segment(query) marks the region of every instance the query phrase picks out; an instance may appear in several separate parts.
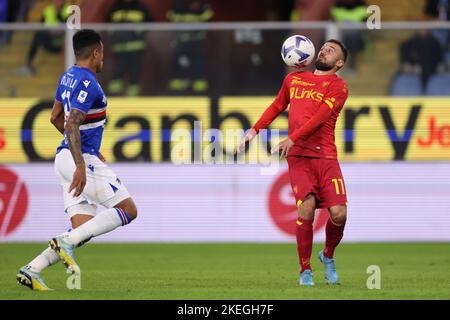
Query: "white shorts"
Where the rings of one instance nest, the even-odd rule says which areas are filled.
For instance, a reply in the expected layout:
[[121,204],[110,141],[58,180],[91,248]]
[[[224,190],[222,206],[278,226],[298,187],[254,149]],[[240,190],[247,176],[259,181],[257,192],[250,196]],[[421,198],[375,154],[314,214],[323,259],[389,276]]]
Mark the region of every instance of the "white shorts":
[[82,154],[86,165],[86,174],[87,180],[83,191],[81,195],[77,197],[73,197],[74,189],[69,195],[68,190],[71,184],[74,172],[76,167],[72,156],[69,149],[63,149],[55,156],[55,172],[63,189],[64,207],[70,218],[77,214],[86,214],[95,216],[97,205],[99,204],[107,208],[113,207],[130,196],[126,188],[113,171],[103,162],[96,156],[88,154]]

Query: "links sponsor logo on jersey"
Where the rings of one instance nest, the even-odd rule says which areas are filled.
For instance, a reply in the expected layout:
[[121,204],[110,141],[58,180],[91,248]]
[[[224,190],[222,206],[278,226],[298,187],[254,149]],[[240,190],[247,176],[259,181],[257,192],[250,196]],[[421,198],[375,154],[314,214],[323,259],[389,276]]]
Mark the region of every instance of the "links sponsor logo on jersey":
[[[226,130],[238,129],[243,132],[256,122],[263,111],[273,101],[273,97],[223,97],[218,99],[204,97],[130,98],[109,98],[108,117],[101,152],[109,162],[135,161],[144,162],[180,162],[180,157],[193,156],[187,149],[194,150],[194,139],[201,137],[205,148],[211,146],[212,132],[221,133],[220,150],[227,157],[232,157],[236,142],[227,140]],[[340,161],[378,161],[401,160],[426,161],[435,160],[450,160],[450,98],[391,98],[366,97],[348,99],[336,124],[336,144]],[[20,163],[32,161],[52,161],[57,147],[62,139],[49,122],[53,101],[41,101],[33,99],[0,99],[0,104],[6,108],[0,108],[0,163]],[[267,139],[268,143],[263,145],[251,144],[247,152],[257,164],[269,159],[271,147],[281,139],[286,138],[288,125],[288,113],[284,112],[270,125],[269,129],[279,129],[279,138],[269,132],[260,139]],[[180,152],[172,152],[180,142],[173,139],[178,128],[188,132],[188,143],[192,146]],[[197,120],[200,124],[204,134],[196,135],[194,124]]]
[[323,101],[324,93],[318,92],[313,89],[305,90],[307,89],[302,88],[300,92],[300,88],[290,88],[290,99],[311,99],[315,101],[319,102]]

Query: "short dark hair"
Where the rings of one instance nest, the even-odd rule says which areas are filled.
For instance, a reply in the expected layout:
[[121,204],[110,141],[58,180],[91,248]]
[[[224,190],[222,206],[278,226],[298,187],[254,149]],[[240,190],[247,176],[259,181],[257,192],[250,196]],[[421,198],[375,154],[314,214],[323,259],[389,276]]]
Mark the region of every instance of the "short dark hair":
[[337,44],[341,49],[343,53],[344,59],[344,63],[347,59],[348,55],[348,50],[342,42],[338,40],[334,39],[330,39],[325,42],[329,42]]
[[73,37],[73,46],[74,52],[76,57],[80,59],[87,59],[90,55],[92,51],[93,47],[101,45],[101,37],[96,31],[88,29],[84,29],[76,32]]

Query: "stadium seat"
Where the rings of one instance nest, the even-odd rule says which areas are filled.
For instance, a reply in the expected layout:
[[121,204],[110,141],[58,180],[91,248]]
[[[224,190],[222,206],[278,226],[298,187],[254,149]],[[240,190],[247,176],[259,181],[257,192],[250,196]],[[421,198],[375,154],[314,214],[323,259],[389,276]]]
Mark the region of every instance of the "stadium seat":
[[447,66],[450,66],[450,51],[446,51],[448,52],[445,52],[444,57],[444,61]]
[[428,96],[450,96],[450,76],[449,72],[444,74],[436,74],[430,77],[427,84],[426,88],[425,93]]
[[422,95],[422,88],[420,76],[416,74],[409,74],[403,73],[401,74],[397,74],[394,78],[391,85],[390,92],[390,96],[418,96]]

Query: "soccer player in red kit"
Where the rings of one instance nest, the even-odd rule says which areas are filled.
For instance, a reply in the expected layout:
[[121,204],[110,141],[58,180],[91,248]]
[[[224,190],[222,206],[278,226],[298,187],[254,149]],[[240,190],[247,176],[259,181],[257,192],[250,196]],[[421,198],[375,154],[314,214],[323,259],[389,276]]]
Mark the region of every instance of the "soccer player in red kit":
[[265,128],[281,113],[289,106],[289,114],[288,137],[280,142],[272,151],[280,153],[280,158],[287,157],[291,184],[295,196],[298,209],[298,219],[296,223],[296,230],[297,250],[301,269],[299,285],[313,286],[314,282],[310,259],[312,251],[314,211],[318,208],[327,208],[330,215],[326,225],[326,242],[324,250],[320,251],[319,258],[325,267],[325,278],[328,284],[339,284],[338,275],[336,271],[334,259],[334,250],[342,238],[347,214],[347,202],[345,185],[337,157],[337,150],[335,144],[335,128],[336,122],[347,98],[348,94],[346,82],[335,74],[345,63],[348,53],[344,45],[339,41],[332,39],[326,42],[321,48],[316,59],[314,72],[304,71],[294,72],[287,75],[275,100],[266,110],[258,121],[248,132],[236,151],[241,152],[249,141],[255,137],[260,130]]

